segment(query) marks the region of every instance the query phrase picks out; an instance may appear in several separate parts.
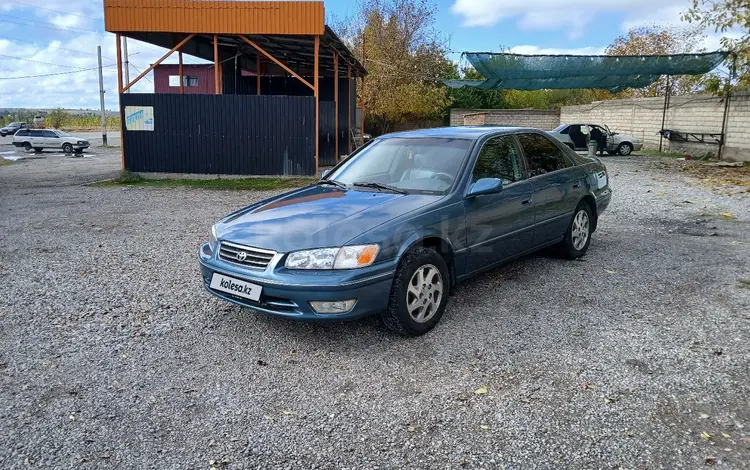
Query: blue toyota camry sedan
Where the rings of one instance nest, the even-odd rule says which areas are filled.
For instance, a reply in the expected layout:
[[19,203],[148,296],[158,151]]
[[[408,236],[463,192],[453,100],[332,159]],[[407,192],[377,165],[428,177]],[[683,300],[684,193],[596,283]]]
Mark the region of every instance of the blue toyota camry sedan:
[[387,134],[372,141],[335,167],[313,185],[276,196],[229,214],[212,226],[209,239],[199,250],[198,257],[206,290],[222,299],[266,313],[298,319],[323,320],[379,315],[386,327],[406,335],[423,335],[441,320],[452,286],[478,273],[542,248],[553,247],[564,257],[575,259],[586,253],[599,218],[612,198],[606,168],[597,158],[581,156],[539,130],[526,128],[456,127]]

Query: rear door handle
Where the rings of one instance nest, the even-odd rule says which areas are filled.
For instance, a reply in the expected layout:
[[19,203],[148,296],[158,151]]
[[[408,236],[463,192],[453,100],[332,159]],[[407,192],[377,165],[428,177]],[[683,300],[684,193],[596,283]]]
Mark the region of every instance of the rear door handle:
[[532,199],[527,199],[529,200],[525,200],[521,201],[522,205],[527,205],[531,203],[532,203]]

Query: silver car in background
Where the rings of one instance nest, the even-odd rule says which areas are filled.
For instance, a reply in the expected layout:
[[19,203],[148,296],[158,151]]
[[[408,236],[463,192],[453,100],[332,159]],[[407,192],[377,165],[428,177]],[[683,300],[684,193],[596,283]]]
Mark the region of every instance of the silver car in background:
[[82,153],[84,149],[89,147],[90,145],[86,139],[70,135],[63,131],[51,129],[21,129],[14,134],[13,143],[16,147],[22,147],[27,151],[33,150],[40,153],[43,149],[52,149],[61,150],[68,154],[73,153]]
[[[611,155],[617,154],[622,155],[629,155],[634,151],[642,150],[643,143],[633,136],[611,132],[606,125],[602,126],[593,124],[562,124],[548,133],[572,149],[579,151],[583,151],[587,150],[589,140],[594,140],[601,141],[599,148],[606,151]],[[602,145],[606,137],[606,146]]]

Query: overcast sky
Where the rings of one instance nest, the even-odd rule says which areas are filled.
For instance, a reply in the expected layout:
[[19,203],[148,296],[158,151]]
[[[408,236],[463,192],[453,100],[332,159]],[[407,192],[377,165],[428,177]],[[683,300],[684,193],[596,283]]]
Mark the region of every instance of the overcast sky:
[[[1,0],[0,5],[0,107],[75,108],[99,108],[96,46],[102,45],[107,109],[116,109],[115,35],[104,32],[102,0]],[[461,51],[497,51],[503,45],[519,53],[552,53],[597,54],[630,27],[645,24],[679,24],[681,12],[689,6],[691,0],[437,0],[439,7],[437,26],[450,40],[453,58],[458,60]],[[130,40],[131,79],[161,56],[167,50]],[[353,6],[350,0],[331,0],[325,2],[327,12],[344,17]],[[708,30],[704,46],[710,50],[718,49],[720,35]],[[143,79],[132,88],[133,92],[153,92],[153,82]],[[166,60],[175,64],[176,56]]]

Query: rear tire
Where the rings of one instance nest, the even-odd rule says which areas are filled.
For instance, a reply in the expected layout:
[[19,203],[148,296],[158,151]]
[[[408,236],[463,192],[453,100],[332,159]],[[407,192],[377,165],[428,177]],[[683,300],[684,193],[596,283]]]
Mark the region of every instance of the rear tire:
[[575,211],[573,217],[563,240],[558,246],[558,251],[561,256],[568,259],[576,259],[582,257],[586,252],[590,244],[593,225],[592,211],[587,202],[580,202]]
[[24,142],[23,145],[24,150],[27,151],[27,152],[32,150],[32,145],[28,142]]
[[41,153],[43,149],[39,147],[35,147],[34,149],[35,153]]
[[622,156],[627,156],[631,154],[633,150],[633,148],[632,144],[626,142],[620,144],[617,149],[617,153]]
[[429,248],[419,247],[411,250],[403,257],[396,272],[392,286],[387,309],[381,315],[381,319],[386,328],[406,336],[418,336],[426,333],[436,326],[443,314],[447,304],[450,290],[450,278],[446,262],[440,254]]
[[62,149],[66,154],[70,154],[73,153],[73,146],[69,143],[65,143],[67,144],[63,144]]

